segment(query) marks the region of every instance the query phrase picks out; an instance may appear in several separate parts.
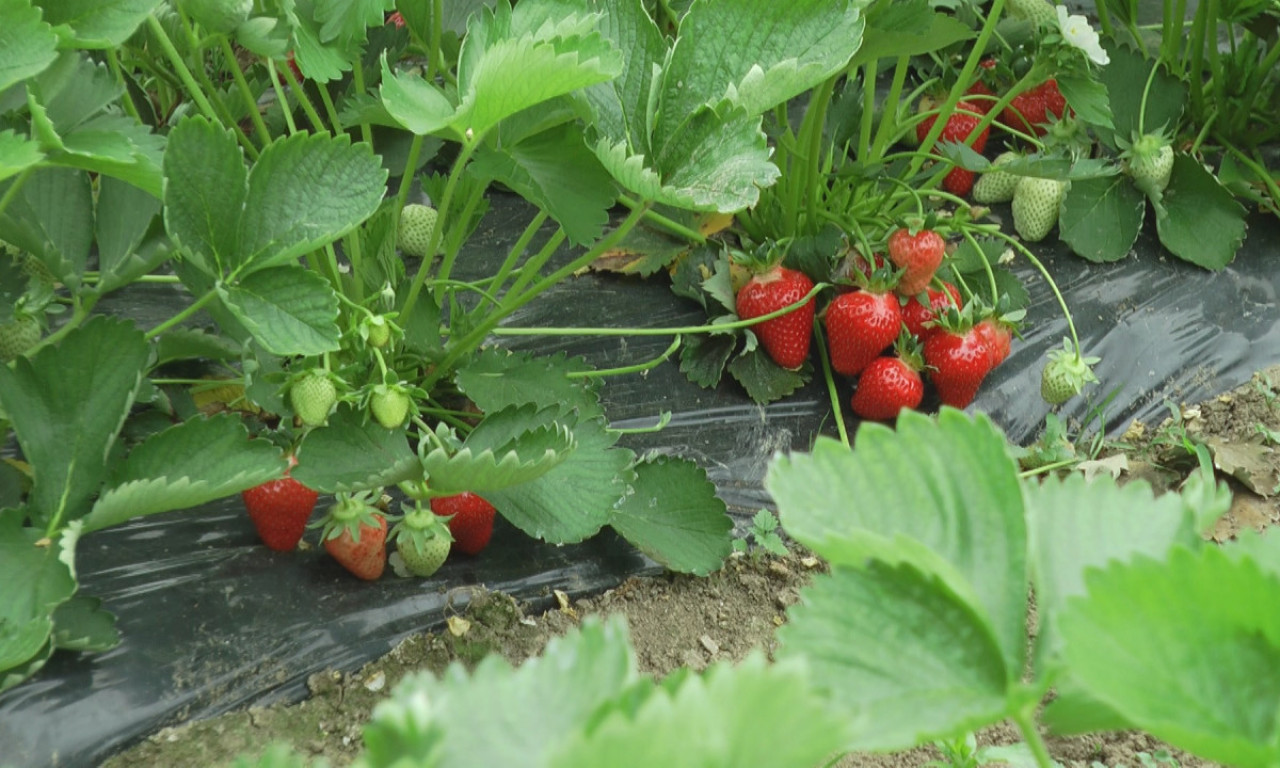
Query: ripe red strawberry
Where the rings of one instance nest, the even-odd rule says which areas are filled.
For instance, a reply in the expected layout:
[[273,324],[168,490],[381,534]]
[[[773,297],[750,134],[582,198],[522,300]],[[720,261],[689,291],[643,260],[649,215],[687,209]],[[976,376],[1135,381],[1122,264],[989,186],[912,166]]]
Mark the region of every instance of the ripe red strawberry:
[[901,306],[894,293],[869,290],[858,290],[839,295],[828,305],[823,318],[826,331],[831,365],[836,372],[846,376],[856,376],[884,351],[899,335],[902,325]]
[[435,514],[444,517],[449,517],[448,528],[454,539],[454,548],[468,555],[476,555],[487,546],[492,534],[496,510],[488,501],[473,493],[465,492],[457,495],[433,498],[430,503],[431,509]]
[[930,371],[930,378],[937,390],[943,403],[958,408],[964,408],[972,402],[981,384],[991,369],[991,352],[981,335],[971,327],[963,330],[953,327],[931,335],[924,343],[924,360]]
[[[947,120],[938,138],[938,142],[949,142],[966,144],[979,153],[983,152],[989,135],[989,127],[984,127],[971,141],[967,141],[970,134],[978,125],[980,118],[972,113],[985,114],[986,110],[969,101],[958,101],[955,110]],[[965,168],[953,167],[943,179],[943,188],[958,196],[967,196],[973,187],[975,173]],[[936,116],[929,116],[916,126],[917,140],[923,142],[936,120]]]
[[974,330],[981,337],[991,353],[991,365],[993,369],[1001,364],[1009,355],[1011,351],[1012,333],[1010,326],[993,317],[988,317],[976,324]]
[[322,539],[326,551],[351,573],[363,580],[376,580],[381,577],[386,565],[386,550],[387,522],[384,516],[368,502],[369,493],[360,493],[352,495],[341,494],[320,525],[323,526]]
[[[307,488],[291,477],[286,469],[285,477],[258,485],[242,492],[242,499],[248,513],[262,541],[268,548],[278,551],[292,551],[301,539],[318,498],[317,492]],[[291,455],[288,460],[290,469],[297,464],[296,459]]]
[[961,302],[959,291],[953,284],[944,282],[941,289],[930,287],[926,289],[929,302],[928,306],[921,303],[918,294],[910,297],[902,307],[904,325],[910,333],[923,340],[938,330],[936,326],[925,324],[936,320],[939,313],[949,307],[960,308]]
[[887,247],[889,258],[895,266],[904,271],[896,289],[899,294],[906,296],[913,296],[925,290],[945,255],[946,241],[933,230],[923,229],[914,232],[905,228],[899,228],[890,234]]
[[[802,299],[813,287],[812,281],[804,273],[780,266],[776,266],[766,272],[753,276],[736,295],[736,312],[743,319],[753,319],[781,309]],[[815,307],[810,299],[795,310],[752,326],[761,343],[772,359],[783,368],[795,369],[800,367],[808,357]]]
[[924,386],[920,373],[922,366],[918,343],[910,340],[899,344],[899,357],[878,357],[863,371],[850,404],[854,412],[864,419],[885,421],[894,419],[903,408],[914,409],[918,407],[923,398]]
[[1059,89],[1055,78],[1016,95],[1001,113],[1001,122],[1014,129],[1025,132],[1032,132],[1039,137],[1047,133],[1051,117],[1060,119],[1066,113],[1066,102]]

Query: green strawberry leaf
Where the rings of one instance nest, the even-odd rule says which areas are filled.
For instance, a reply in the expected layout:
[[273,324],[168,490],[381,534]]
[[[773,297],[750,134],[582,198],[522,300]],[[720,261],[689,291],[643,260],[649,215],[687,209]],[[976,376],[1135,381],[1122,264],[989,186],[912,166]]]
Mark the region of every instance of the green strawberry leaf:
[[610,768],[646,768],[650,766],[734,766],[740,768],[822,765],[848,741],[849,723],[811,694],[812,681],[802,663],[771,664],[757,651],[735,666],[719,663],[700,676],[689,675],[666,681],[660,687],[648,688],[649,695],[619,702],[592,719],[591,726],[573,731],[553,763],[560,768],[590,768],[601,765],[601,755],[608,755]]
[[595,384],[583,378],[570,378],[567,374],[587,372],[592,369],[582,358],[568,358],[562,354],[552,357],[535,357],[526,352],[512,352],[503,349],[489,348],[482,351],[456,373],[456,384],[484,413],[498,411],[513,405],[532,403],[541,407],[556,406],[566,411],[576,410],[580,420],[587,420],[603,415]]
[[51,2],[42,2],[46,22],[56,27],[66,25],[72,35],[76,47],[88,49],[104,49],[118,46],[124,43],[145,20],[147,16],[161,4],[162,0],[58,0]]
[[528,482],[544,474],[571,455],[575,447],[574,437],[569,427],[555,420],[561,410],[557,407],[541,408],[529,403],[489,413],[464,440],[462,446],[454,451],[439,445],[421,457],[423,469],[432,490],[444,494],[471,492],[484,493]]
[[1103,82],[1095,78],[1063,74],[1056,78],[1059,89],[1069,106],[1080,120],[1103,129],[1114,128],[1107,88]]
[[[662,75],[653,145],[659,156],[658,166],[669,171],[698,157],[675,147],[691,143],[683,139],[706,105],[717,104],[727,96],[748,116],[755,117],[827,80],[843,68],[861,43],[864,22],[857,3],[825,0],[795,0],[785,3],[722,3],[705,1],[693,3],[680,23],[679,36]],[[665,156],[674,152],[678,157],[669,163]],[[691,133],[703,134],[702,128]]]
[[579,420],[572,429],[578,448],[552,469],[531,481],[485,494],[486,499],[509,521],[532,537],[555,543],[574,543],[592,536],[609,521],[610,512],[626,492],[635,473],[630,469],[635,459],[633,451],[614,447],[619,435],[606,429],[603,418]]
[[713,388],[718,385],[726,365],[738,343],[737,337],[729,334],[695,334],[683,336],[680,354],[680,369],[692,382],[705,389]]
[[42,123],[34,126],[35,132],[47,136],[50,143],[58,143],[57,136],[69,134],[91,117],[100,113],[119,98],[124,89],[104,64],[95,64],[85,53],[69,51],[60,56],[56,63],[36,77],[30,85],[28,98],[39,104],[41,108],[33,112],[33,119]]
[[387,430],[347,404],[340,404],[325,426],[309,430],[302,442],[297,455],[298,464],[291,471],[291,476],[304,485],[322,493],[365,490],[422,478],[422,469],[418,458],[410,447],[403,430]]
[[535,24],[555,3],[534,1],[518,3],[513,12],[504,2],[494,11],[486,10],[472,17],[459,59],[458,74],[459,105],[449,125],[460,135],[482,136],[505,118],[532,106],[615,77],[622,69],[622,54],[607,39],[595,32],[583,33],[583,23],[594,23],[591,16],[556,16],[557,23]]
[[388,5],[387,0],[315,0],[314,18],[320,23],[319,40],[327,42],[333,40],[365,40],[366,28],[383,26],[385,10]]
[[[874,559],[862,567],[838,565],[802,591],[802,602],[790,608],[788,624],[778,631],[778,659],[803,658],[810,662],[812,677],[821,692],[857,729],[843,749],[885,751],[907,748],[934,739],[954,737],[1005,718],[1009,686],[1021,675],[1022,666],[1010,670],[1005,663],[1006,652],[975,604],[950,588],[946,580],[909,562],[893,564]],[[846,497],[838,509],[845,512],[875,503],[865,497]],[[894,504],[895,511],[908,509]]]
[[946,406],[935,419],[913,411],[899,416],[896,431],[882,424],[863,423],[856,434],[854,451],[829,438],[819,437],[811,453],[776,458],[764,483],[777,503],[782,526],[793,537],[833,563],[862,568],[868,561],[905,562],[941,579],[951,593],[967,601],[1002,651],[1012,684],[1020,677],[1025,655],[1025,625],[1027,606],[1027,531],[1023,490],[1003,435],[985,414],[972,417]]
[[247,194],[248,174],[240,147],[229,132],[201,117],[182,119],[170,132],[164,158],[164,215],[167,232],[185,251],[185,258],[210,276],[220,274],[234,264],[239,252],[238,224]]
[[74,594],[77,584],[68,564],[61,559],[61,548],[57,545],[42,545],[38,543],[43,536],[43,529],[23,527],[21,514],[0,514],[0,577],[8,587],[0,592],[0,692],[16,685],[41,667],[53,651],[51,637],[54,627],[52,616],[56,609]]
[[44,527],[56,518],[65,523],[85,515],[109,472],[107,460],[123,422],[130,409],[150,351],[141,332],[127,322],[98,315],[72,331],[57,344],[42,348],[31,359],[19,359],[13,368],[0,366],[0,405],[8,413],[24,456],[34,469],[37,478],[28,503],[37,526]]
[[1074,252],[1089,261],[1103,263],[1119,260],[1128,255],[1141,229],[1146,208],[1144,197],[1125,176],[1075,181],[1071,184],[1061,210],[1059,220],[1059,233],[1062,240],[1069,244]]
[[316,272],[299,266],[283,266],[254,272],[235,285],[220,284],[218,290],[224,304],[264,348],[277,355],[315,355],[339,349],[341,332],[337,324],[338,299],[328,281]]
[[111,177],[102,177],[99,183],[95,225],[100,279],[94,290],[101,296],[125,285],[154,270],[172,254],[171,248],[155,236],[146,248],[141,248],[145,239],[154,234],[153,226],[161,209],[161,201],[137,187]]
[[808,364],[796,371],[785,369],[777,365],[761,347],[758,346],[737,356],[728,366],[729,372],[744,388],[753,401],[761,405],[776,401],[791,394],[806,384],[811,376],[811,368]]
[[[1096,72],[1099,82],[1106,87],[1114,129],[1110,130],[1105,124],[1095,124],[1099,138],[1113,149],[1117,148],[1117,138],[1127,140],[1142,126],[1144,132],[1153,132],[1162,128],[1172,130],[1177,124],[1186,100],[1186,88],[1180,81],[1165,71],[1156,59],[1147,61],[1140,52],[1125,46],[1114,45],[1108,47],[1110,62]],[[1159,70],[1152,76],[1153,67]]]
[[30,0],[0,0],[0,92],[21,81],[38,74],[56,60],[58,40],[48,23],[42,20],[41,9],[33,6]]
[[572,244],[585,246],[599,239],[608,221],[608,210],[616,198],[616,190],[611,178],[584,143],[580,130],[573,125],[564,125],[534,135],[517,143],[494,149],[487,148],[477,153],[470,170],[487,181],[499,181],[543,209],[562,226]]
[[1078,473],[1065,480],[1047,478],[1040,482],[1026,484],[1028,520],[1031,531],[1033,570],[1039,621],[1038,644],[1040,653],[1058,654],[1062,646],[1056,623],[1071,599],[1085,594],[1085,571],[1116,561],[1128,561],[1139,555],[1162,557],[1176,544],[1195,546],[1199,540],[1177,493],[1154,497],[1150,488],[1139,482],[1121,487],[1106,481],[1087,482]]
[[286,466],[275,447],[267,441],[252,440],[239,418],[227,413],[206,419],[198,417],[171,427],[149,438],[131,451],[120,472],[113,478],[114,484],[101,495],[84,521],[84,533],[122,523],[137,517],[193,507],[236,493],[281,476]]
[[[56,168],[41,168],[32,172],[0,216],[0,238],[33,255],[61,281],[72,287],[78,287],[88,259],[93,239],[93,192],[88,175],[82,172]],[[11,182],[0,184],[0,190],[4,190]]]
[[164,142],[163,138],[152,133],[148,127],[124,116],[104,114],[90,119],[62,138],[61,152],[52,152],[47,160],[50,164],[76,168],[120,179],[140,188],[156,199],[160,199],[163,193],[163,177],[161,169]]
[[[447,127],[455,114],[456,108],[449,98],[436,87],[419,76],[405,73],[393,73],[389,68],[385,56],[381,60],[382,78],[379,93],[383,105],[391,117],[412,133],[421,136],[436,133]],[[451,138],[462,138],[450,131]]]
[[293,34],[292,41],[296,64],[305,78],[322,84],[339,79],[359,60],[364,39],[363,28],[359,28],[359,35],[354,37],[338,36],[330,39],[323,36],[321,23],[315,16],[315,12],[334,0],[315,0],[314,5],[308,2],[296,8],[299,13],[289,9],[286,13]]
[[85,652],[98,652],[108,650],[119,644],[120,637],[115,625],[115,616],[101,607],[101,600],[90,596],[76,595],[57,607],[53,614],[54,628],[53,639],[57,649]]
[[635,467],[636,477],[632,490],[611,513],[609,524],[640,550],[670,570],[705,575],[720,568],[732,549],[733,520],[726,514],[725,503],[715,496],[715,488],[702,468],[687,460],[661,456],[640,463]]
[[248,190],[240,223],[240,244],[238,265],[244,265],[246,272],[285,264],[348,233],[377,210],[386,192],[387,173],[368,144],[353,144],[346,135],[335,137],[324,134],[298,134],[271,144],[264,150],[248,175]]
[[1162,244],[1176,256],[1206,269],[1216,271],[1225,268],[1235,257],[1246,232],[1245,209],[1218,180],[1193,157],[1184,153],[1176,153],[1170,182],[1156,208],[1157,231]]
[[17,134],[12,130],[0,131],[0,182],[21,172],[39,163],[45,156],[41,150],[38,142],[26,138]]
[[862,42],[849,65],[858,66],[887,57],[926,55],[976,36],[971,28],[956,17],[933,10],[927,0],[914,0],[910,2],[872,2],[866,9],[866,29],[862,37]]
[[1087,596],[1071,600],[1061,621],[1065,657],[1077,680],[1089,691],[1135,725],[1154,736],[1211,761],[1236,766],[1270,766],[1280,761],[1280,677],[1274,673],[1280,662],[1280,613],[1259,607],[1280,604],[1280,579],[1249,557],[1236,558],[1215,547],[1200,547],[1195,551],[1178,547],[1161,561],[1144,556],[1089,573],[1085,579]]
[[658,75],[667,55],[667,42],[647,12],[643,0],[601,0],[597,6],[600,11],[596,28],[611,41],[617,49],[626,52],[620,74],[611,81],[586,88],[582,93],[594,113],[593,125],[601,136],[611,137],[615,141],[628,141],[635,152],[642,154],[648,152],[649,122],[654,78]]
[[[573,734],[585,729],[593,714],[619,696],[638,680],[637,663],[628,640],[626,621],[616,617],[605,623],[589,618],[582,627],[550,641],[541,656],[527,660],[515,669],[499,655],[489,655],[469,674],[460,663],[453,663],[438,679],[427,672],[411,674],[395,687],[390,698],[379,705],[364,732],[368,765],[392,765],[413,753],[423,765],[427,754],[436,755],[437,764],[453,766],[549,765],[559,747]],[[410,733],[414,736],[411,748],[405,744]],[[406,723],[414,723],[412,731],[406,731]]]

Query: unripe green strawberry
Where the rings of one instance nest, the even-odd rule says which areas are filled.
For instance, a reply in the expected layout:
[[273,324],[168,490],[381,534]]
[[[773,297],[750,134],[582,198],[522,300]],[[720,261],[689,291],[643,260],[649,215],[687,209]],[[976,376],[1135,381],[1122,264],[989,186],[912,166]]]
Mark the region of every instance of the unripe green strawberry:
[[1006,7],[1008,14],[1011,18],[1029,21],[1035,26],[1057,25],[1057,14],[1054,5],[1044,0],[1008,0]]
[[34,316],[26,314],[16,314],[10,320],[0,324],[0,364],[8,363],[25,353],[39,342],[41,338],[41,327],[38,319]]
[[437,516],[429,510],[404,505],[405,516],[391,531],[398,552],[409,572],[420,577],[430,577],[445,563],[452,545],[453,538],[444,519]]
[[1012,200],[1012,213],[1015,230],[1024,241],[1037,242],[1045,238],[1057,223],[1061,204],[1066,195],[1067,183],[1053,179],[1025,177],[1018,180]]
[[1041,395],[1045,402],[1051,405],[1061,404],[1081,393],[1086,384],[1098,381],[1091,368],[1100,359],[1095,357],[1082,357],[1068,339],[1064,339],[1063,349],[1055,349],[1048,354],[1048,361],[1042,370],[1041,387]]
[[427,251],[438,216],[437,211],[430,206],[419,204],[408,204],[401,211],[398,233],[398,246],[405,254],[420,257],[427,257]]
[[411,402],[408,392],[402,386],[381,384],[374,388],[369,400],[370,412],[381,426],[387,429],[396,429],[403,425],[409,414]]
[[985,204],[1007,202],[1012,200],[1016,186],[1021,177],[1013,175],[1005,171],[999,170],[999,166],[1019,157],[1017,152],[1009,151],[1001,154],[993,160],[993,169],[982,174],[977,181],[973,190],[973,198],[976,202]]
[[1171,145],[1159,134],[1147,134],[1138,138],[1125,153],[1125,170],[1138,188],[1150,197],[1159,198],[1168,185],[1172,174],[1174,160],[1174,151]]
[[334,382],[325,371],[314,369],[295,379],[289,389],[290,404],[295,413],[304,425],[314,427],[324,425],[337,400],[337,394]]
[[391,326],[388,320],[382,315],[371,315],[362,322],[362,330],[366,343],[371,347],[381,349],[386,347],[391,338]]

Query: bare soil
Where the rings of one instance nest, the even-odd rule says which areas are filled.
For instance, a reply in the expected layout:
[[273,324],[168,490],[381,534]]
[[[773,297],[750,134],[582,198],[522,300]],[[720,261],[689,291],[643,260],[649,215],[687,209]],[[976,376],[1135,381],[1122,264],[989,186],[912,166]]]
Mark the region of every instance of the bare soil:
[[[310,678],[311,697],[297,704],[254,708],[162,730],[105,763],[108,768],[227,764],[240,755],[259,755],[269,743],[283,741],[336,766],[348,765],[360,748],[360,731],[375,706],[407,672],[426,669],[438,672],[455,659],[470,666],[489,653],[499,653],[515,664],[540,652],[548,640],[579,624],[584,616],[620,613],[627,618],[641,670],[660,677],[682,666],[700,669],[715,661],[740,659],[754,647],[773,653],[776,631],[808,582],[826,567],[817,559],[796,552],[784,558],[733,557],[723,570],[707,578],[672,575],[632,579],[603,594],[536,615],[527,615],[521,605],[504,594],[477,590],[466,608],[439,632],[411,636],[385,656],[354,672],[328,672]],[[1122,479],[1147,479],[1160,488],[1175,488],[1191,467],[1177,447],[1180,430],[1210,445],[1220,473],[1230,477],[1236,497],[1231,510],[1208,535],[1217,542],[1229,539],[1245,527],[1259,529],[1280,523],[1280,507],[1275,492],[1280,472],[1280,456],[1267,429],[1280,433],[1280,402],[1268,381],[1280,386],[1280,368],[1276,366],[1235,391],[1181,411],[1181,418],[1156,425],[1134,425],[1124,437]],[[1048,740],[1054,757],[1067,766],[1140,766],[1165,750],[1183,766],[1212,765],[1136,732]],[[845,768],[920,766],[943,757],[933,746],[887,755],[850,754],[837,764]],[[1003,723],[978,733],[979,744],[1011,744],[1020,740],[1014,727]],[[1101,457],[1122,455],[1113,445]]]

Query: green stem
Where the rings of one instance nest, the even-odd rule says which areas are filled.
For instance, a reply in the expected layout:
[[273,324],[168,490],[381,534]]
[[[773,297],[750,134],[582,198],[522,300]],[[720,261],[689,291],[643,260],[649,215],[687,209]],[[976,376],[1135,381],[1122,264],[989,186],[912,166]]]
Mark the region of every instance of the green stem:
[[445,71],[441,49],[443,18],[443,0],[433,0],[432,7],[432,15],[429,44],[428,59],[428,67],[424,77],[431,82],[437,70]]
[[37,166],[29,166],[19,174],[0,197],[0,215],[2,215],[7,208],[17,196],[20,191],[35,170]]
[[850,447],[851,443],[845,423],[833,371],[830,362],[824,335],[821,329],[821,323],[815,321],[813,328],[830,403],[840,439],[846,447]]
[[287,96],[280,82],[278,71],[275,67],[274,62],[268,57],[265,61],[268,71],[268,76],[285,120],[288,133],[291,137],[297,133],[297,128]]
[[[447,240],[444,244],[444,254],[437,276],[439,280],[446,281],[450,279],[454,265],[459,254],[464,244],[467,228],[466,223],[470,221],[486,190],[486,185],[477,184],[470,186],[468,198],[455,218],[461,223],[452,227]],[[443,296],[441,289],[437,287],[437,298],[442,300]],[[436,230],[439,231],[439,223]]]
[[642,372],[653,368],[665,361],[681,346],[682,337],[677,335],[663,353],[656,357],[638,364],[615,368],[573,372],[567,373],[566,377],[573,379],[598,379],[613,376],[630,374]]
[[870,149],[869,158],[877,158],[881,156],[892,139],[891,130],[897,124],[897,109],[890,106],[899,104],[906,77],[910,69],[910,56],[900,56],[897,61],[891,85],[884,102],[885,106],[881,115],[881,119]]
[[985,257],[985,253],[980,246],[968,228],[962,228],[961,233],[963,237],[975,250],[980,255],[982,264],[987,275],[991,296],[991,306],[995,308],[999,299],[998,286],[994,272],[989,262]]
[[143,122],[139,112],[129,92],[126,80],[118,58],[117,52],[115,48],[110,47],[105,50],[108,67],[120,85],[122,94],[121,103],[126,113],[136,121]]
[[1019,241],[996,228],[992,228],[989,232],[1003,239],[1024,255],[1041,274],[1049,285],[1062,311],[1069,330],[1070,335],[1078,355],[1083,355],[1077,332],[1069,308],[1056,283],[1047,269],[1039,259]]
[[425,136],[415,134],[411,142],[404,169],[396,196],[397,207],[397,226],[399,213],[407,203],[408,195],[410,191],[425,138]]
[[856,157],[860,160],[865,160],[871,157],[871,145],[878,72],[878,62],[873,59],[865,64],[862,69],[863,97],[862,113],[860,117],[858,146]]
[[202,113],[211,121],[220,122],[217,112],[206,97],[163,27],[153,14],[149,14],[146,19],[149,30],[155,37],[160,46],[162,51],[173,67],[179,79]]
[[560,226],[536,253],[521,267],[521,273],[506,293],[510,296],[518,295],[537,277],[541,269],[550,259],[567,238],[564,230]]
[[36,347],[28,351],[28,355],[34,353],[37,349],[56,344],[73,330],[81,325],[90,315],[93,307],[98,300],[97,296],[91,294],[86,296],[82,302],[77,296],[72,315],[67,321],[55,331],[42,339]]
[[[353,86],[356,94],[362,95],[366,93],[367,88],[364,76],[363,65],[363,61],[358,61],[352,70]],[[361,138],[362,142],[371,146],[373,143],[371,130],[371,126],[367,120],[362,120],[359,126]]]
[[830,286],[826,283],[818,283],[803,298],[769,313],[749,319],[741,319],[733,322],[707,325],[653,328],[571,327],[517,327],[505,326],[493,328],[490,333],[496,336],[578,336],[601,337],[661,336],[714,333],[747,328],[789,313],[801,307],[811,300],[822,290]]
[[218,297],[218,292],[215,287],[207,292],[194,302],[175,315],[145,333],[145,338],[149,340],[180,324],[195,314]]
[[[257,159],[259,151],[233,117],[221,98],[217,97],[218,90],[211,80],[205,67],[201,66],[195,70],[194,74],[206,95],[212,95],[210,103],[218,115],[218,120],[231,131],[251,159]],[[201,51],[201,45],[189,20],[179,7],[179,19],[190,49],[197,52]]]
[[290,90],[296,94],[300,106],[317,132],[322,133],[329,132],[306,92],[303,85],[294,74],[293,69],[286,65],[280,70],[288,83]]
[[259,140],[265,148],[271,141],[271,136],[258,108],[256,99],[239,64],[229,40],[224,36],[219,36],[219,41],[222,53],[229,66],[238,91],[245,102],[249,116]]
[[[707,238],[699,232],[669,218],[650,209],[646,215],[647,221],[670,233],[701,245],[706,243]],[[625,195],[619,195],[618,202],[629,209],[633,210],[642,205],[640,202],[636,201]]]
[[532,240],[550,215],[544,210],[540,209],[533,218],[509,251],[504,261],[492,278],[489,285],[489,291],[497,293],[511,274],[520,256],[524,254]]
[[1034,707],[1029,707],[1018,712],[1011,718],[1022,734],[1024,742],[1032,754],[1039,768],[1053,768],[1054,762],[1040,733],[1034,715]]
[[659,432],[666,428],[670,422],[672,415],[671,411],[662,411],[656,424],[646,427],[622,428],[616,428],[610,427],[609,432],[615,435],[627,435],[646,434]]
[[[322,84],[317,84],[317,88],[320,95],[321,101],[333,130],[334,134],[339,135],[344,132],[344,128],[331,96],[326,86]],[[358,65],[353,69],[359,69]]]
[[[152,275],[148,274],[133,279],[131,283],[163,284],[167,285],[180,284],[181,282],[180,278],[175,275]],[[85,285],[91,285],[100,282],[101,278],[100,272],[91,270],[83,273],[81,280]]]

